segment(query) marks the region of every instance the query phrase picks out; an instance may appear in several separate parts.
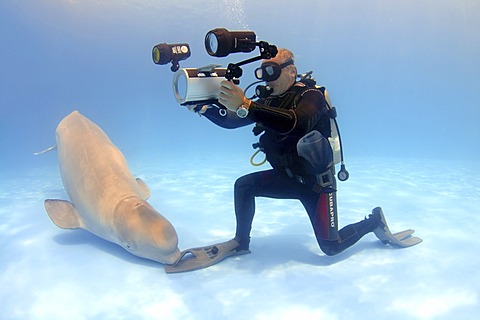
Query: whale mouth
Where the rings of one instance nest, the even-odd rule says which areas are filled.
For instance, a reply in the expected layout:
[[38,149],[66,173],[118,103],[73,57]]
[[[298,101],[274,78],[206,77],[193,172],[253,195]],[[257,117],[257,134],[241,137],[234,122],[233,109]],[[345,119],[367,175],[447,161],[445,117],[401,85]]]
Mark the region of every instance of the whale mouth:
[[163,259],[162,258],[164,264],[172,265],[176,263],[181,259],[182,255],[180,251],[177,246],[175,251]]

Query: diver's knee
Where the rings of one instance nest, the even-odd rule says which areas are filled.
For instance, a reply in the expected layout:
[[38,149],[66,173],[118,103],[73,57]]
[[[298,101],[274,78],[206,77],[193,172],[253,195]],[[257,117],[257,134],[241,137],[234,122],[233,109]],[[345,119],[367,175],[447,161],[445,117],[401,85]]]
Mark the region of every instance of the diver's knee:
[[238,190],[244,189],[255,185],[255,180],[253,175],[252,174],[248,174],[243,176],[242,176],[237,179],[234,184],[234,188]]
[[323,252],[328,256],[332,256],[336,255],[341,252],[338,249],[338,242],[336,241],[321,241],[323,242],[319,242],[319,246],[322,251]]
[[234,186],[235,189],[240,188],[246,184],[246,181],[245,176],[243,176],[239,178],[235,181]]

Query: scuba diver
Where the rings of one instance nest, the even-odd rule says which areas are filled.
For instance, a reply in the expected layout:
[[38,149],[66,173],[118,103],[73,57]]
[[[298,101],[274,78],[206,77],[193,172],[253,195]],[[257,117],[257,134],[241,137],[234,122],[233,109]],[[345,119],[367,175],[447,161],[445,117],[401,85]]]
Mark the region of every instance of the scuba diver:
[[[366,234],[374,232],[380,240],[386,240],[382,235],[387,227],[381,208],[376,208],[363,220],[339,229],[337,213],[335,167],[330,146],[327,139],[331,136],[330,108],[327,107],[325,91],[304,81],[297,81],[297,70],[292,52],[286,49],[278,49],[278,53],[275,57],[262,61],[260,67],[255,70],[255,77],[266,82],[266,86],[259,86],[267,92],[255,102],[246,98],[242,89],[231,81],[222,80],[218,101],[220,105],[190,105],[191,110],[205,117],[220,127],[231,129],[255,124],[253,132],[256,136],[260,135],[259,144],[272,168],[267,170],[251,173],[237,179],[234,186],[234,204],[236,219],[235,239],[239,245],[234,249],[237,254],[249,253],[250,235],[255,212],[255,197],[264,197],[280,199],[297,199],[301,201],[308,215],[320,249],[328,256],[336,255],[354,244]],[[298,141],[315,130],[326,143],[320,145],[320,153],[324,159],[310,159],[304,155],[299,155]]]

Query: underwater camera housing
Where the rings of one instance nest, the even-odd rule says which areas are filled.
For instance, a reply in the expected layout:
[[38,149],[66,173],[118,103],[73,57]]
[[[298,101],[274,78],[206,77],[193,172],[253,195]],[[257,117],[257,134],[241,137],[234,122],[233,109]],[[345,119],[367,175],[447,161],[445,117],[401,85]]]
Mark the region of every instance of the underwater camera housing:
[[213,64],[200,68],[181,68],[173,75],[173,89],[175,98],[180,105],[203,104],[207,104],[216,102],[218,98],[220,85],[221,81],[225,80],[225,77],[227,70],[226,68],[219,68],[220,65]]

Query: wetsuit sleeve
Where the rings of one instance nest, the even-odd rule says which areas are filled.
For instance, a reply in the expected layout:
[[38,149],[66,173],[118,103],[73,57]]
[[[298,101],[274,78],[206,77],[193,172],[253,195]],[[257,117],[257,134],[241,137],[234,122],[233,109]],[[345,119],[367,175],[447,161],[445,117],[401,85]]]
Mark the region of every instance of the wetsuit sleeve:
[[312,89],[304,92],[296,108],[294,109],[284,109],[267,106],[254,102],[252,102],[249,111],[249,118],[254,121],[262,123],[262,125],[280,134],[298,133],[302,135],[307,133],[313,129],[320,119],[326,115],[326,109],[318,106],[325,106],[325,100],[323,95],[319,90]]
[[239,118],[236,113],[231,111],[227,109],[222,109],[216,105],[211,105],[202,116],[204,116],[209,120],[215,124],[223,128],[229,129],[233,129],[246,126],[251,124],[254,122],[250,119],[246,118]]

